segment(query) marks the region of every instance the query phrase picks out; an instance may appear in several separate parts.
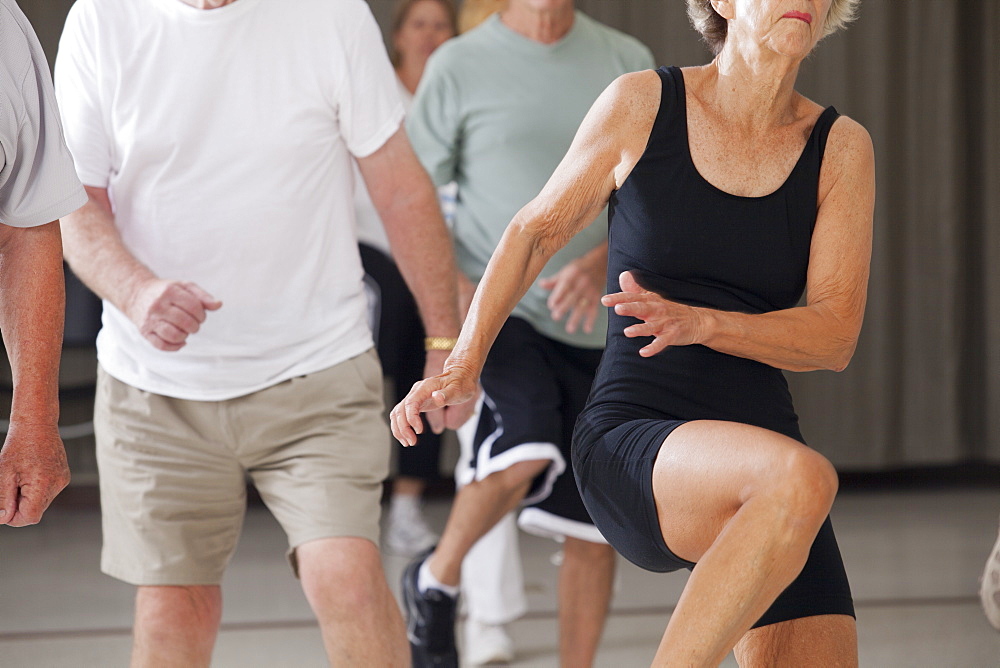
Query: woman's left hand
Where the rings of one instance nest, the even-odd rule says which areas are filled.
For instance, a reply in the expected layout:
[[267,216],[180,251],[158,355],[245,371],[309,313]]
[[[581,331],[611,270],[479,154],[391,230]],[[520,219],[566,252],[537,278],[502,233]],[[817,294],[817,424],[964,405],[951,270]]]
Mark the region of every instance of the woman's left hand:
[[653,342],[638,351],[642,357],[652,357],[670,346],[680,346],[698,343],[705,327],[702,310],[667,300],[652,292],[641,287],[630,272],[626,270],[618,279],[623,292],[605,295],[601,300],[604,306],[614,308],[615,313],[619,315],[633,317],[644,322],[624,328],[624,334],[628,337],[653,337]]

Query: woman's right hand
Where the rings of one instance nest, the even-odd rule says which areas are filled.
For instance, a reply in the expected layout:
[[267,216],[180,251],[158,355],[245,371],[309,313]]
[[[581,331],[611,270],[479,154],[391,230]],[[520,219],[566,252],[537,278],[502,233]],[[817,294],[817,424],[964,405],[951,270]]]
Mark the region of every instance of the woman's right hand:
[[669,346],[683,346],[699,343],[704,337],[706,310],[685,305],[665,299],[659,295],[642,287],[629,270],[619,275],[620,292],[606,295],[601,300],[604,306],[613,308],[616,314],[632,317],[643,322],[625,327],[623,332],[626,337],[653,337],[653,341],[639,350],[639,354],[644,357],[651,357],[663,351]]
[[[424,428],[420,413],[432,411],[449,406],[461,407],[474,406],[474,402],[478,397],[479,388],[477,374],[459,365],[446,363],[444,372],[415,383],[405,398],[393,408],[390,414],[390,424],[393,435],[403,446],[411,446],[417,444],[417,436]],[[460,425],[450,423],[446,416],[446,423],[449,428],[455,428]],[[461,410],[465,418],[472,412]]]

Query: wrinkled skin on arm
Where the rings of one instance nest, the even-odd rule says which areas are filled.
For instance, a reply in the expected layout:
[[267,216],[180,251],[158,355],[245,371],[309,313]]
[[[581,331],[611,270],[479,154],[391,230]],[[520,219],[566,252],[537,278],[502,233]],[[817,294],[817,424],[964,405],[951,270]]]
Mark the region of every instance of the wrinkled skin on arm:
[[57,221],[38,227],[21,229],[0,225],[0,329],[12,369],[13,393],[9,428],[0,454],[0,523],[18,527],[37,523],[53,499],[69,482],[70,474],[63,445],[58,432],[58,373],[62,339],[65,298],[60,231]]

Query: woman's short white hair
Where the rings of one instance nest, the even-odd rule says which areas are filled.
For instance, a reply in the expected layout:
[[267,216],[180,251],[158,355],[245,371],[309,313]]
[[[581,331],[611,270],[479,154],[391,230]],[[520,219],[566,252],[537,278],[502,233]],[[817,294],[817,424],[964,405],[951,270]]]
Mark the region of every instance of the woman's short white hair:
[[[710,0],[687,0],[687,13],[692,24],[716,56],[722,49],[726,39],[728,28],[728,22],[714,10]],[[856,18],[857,10],[860,0],[833,0],[825,22],[823,37],[841,29]]]

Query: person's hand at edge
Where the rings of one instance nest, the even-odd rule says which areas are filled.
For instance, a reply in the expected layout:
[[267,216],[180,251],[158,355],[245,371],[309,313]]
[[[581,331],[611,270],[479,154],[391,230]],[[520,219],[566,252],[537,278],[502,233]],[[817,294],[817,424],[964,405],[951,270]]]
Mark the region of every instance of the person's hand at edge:
[[0,451],[0,524],[20,527],[38,523],[52,501],[70,482],[70,473],[63,444],[56,425],[10,422],[3,447]]

